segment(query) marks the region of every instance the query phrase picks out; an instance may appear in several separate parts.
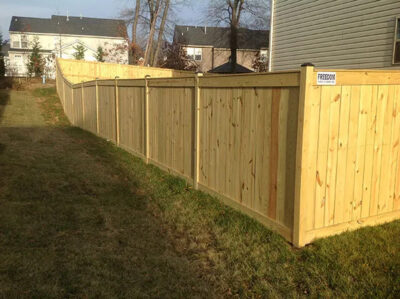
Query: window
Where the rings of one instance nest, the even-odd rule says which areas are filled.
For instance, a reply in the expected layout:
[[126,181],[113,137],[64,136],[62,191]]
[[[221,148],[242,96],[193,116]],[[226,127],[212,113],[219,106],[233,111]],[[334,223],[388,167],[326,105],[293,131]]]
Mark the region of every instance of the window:
[[393,60],[393,64],[400,64],[400,18],[396,18],[395,35],[394,45]]
[[18,40],[14,40],[12,44],[12,47],[15,48],[20,48],[20,42]]
[[268,60],[268,51],[266,50],[260,50],[260,58],[261,62],[266,63]]
[[24,48],[28,48],[28,40],[27,36],[23,35],[22,37],[21,35],[21,47]]
[[190,59],[198,61],[201,61],[202,59],[202,48],[187,48],[187,55]]

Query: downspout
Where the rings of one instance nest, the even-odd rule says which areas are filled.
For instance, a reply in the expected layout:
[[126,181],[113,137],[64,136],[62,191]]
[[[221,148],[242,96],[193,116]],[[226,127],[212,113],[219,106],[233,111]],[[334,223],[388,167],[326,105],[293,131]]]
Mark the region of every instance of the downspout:
[[272,70],[272,51],[273,41],[274,23],[274,16],[275,4],[275,0],[270,0],[270,25],[269,44],[269,48],[268,67],[268,71],[271,72]]

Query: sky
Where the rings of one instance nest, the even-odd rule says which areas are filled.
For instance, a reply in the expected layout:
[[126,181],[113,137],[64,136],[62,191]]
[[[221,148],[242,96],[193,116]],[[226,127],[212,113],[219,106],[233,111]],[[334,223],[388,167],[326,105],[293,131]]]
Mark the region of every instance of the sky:
[[[8,31],[12,15],[13,16],[38,17],[43,18],[50,18],[52,14],[67,15],[67,11],[70,16],[80,16],[81,14],[85,17],[112,18],[118,18],[120,10],[125,7],[134,6],[134,0],[0,0],[0,30],[3,34],[4,39],[8,39]],[[206,0],[189,0],[183,1],[185,4],[178,8],[180,19],[175,22],[186,25],[204,25],[201,16],[198,12],[202,9]]]

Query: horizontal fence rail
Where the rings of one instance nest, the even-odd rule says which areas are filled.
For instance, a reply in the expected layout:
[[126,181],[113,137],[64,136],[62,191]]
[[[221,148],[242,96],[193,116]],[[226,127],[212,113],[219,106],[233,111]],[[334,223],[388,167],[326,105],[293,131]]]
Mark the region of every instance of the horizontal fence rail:
[[336,71],[337,85],[317,85],[317,71],[312,67],[303,67],[300,71],[257,74],[204,76],[200,74],[182,77],[98,80],[73,84],[64,76],[62,64],[57,63],[57,89],[66,114],[71,123],[106,139],[146,161],[186,180],[196,188],[215,195],[227,204],[245,213],[278,232],[289,241],[300,247],[318,238],[366,225],[386,222],[400,217],[400,115],[400,83],[397,72]]

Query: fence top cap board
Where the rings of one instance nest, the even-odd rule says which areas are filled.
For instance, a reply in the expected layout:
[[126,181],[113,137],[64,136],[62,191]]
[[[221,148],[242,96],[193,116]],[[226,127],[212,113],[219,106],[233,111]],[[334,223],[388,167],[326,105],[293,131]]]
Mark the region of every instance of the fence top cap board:
[[183,73],[194,74],[194,72],[190,71],[178,70],[165,68],[153,67],[135,65],[121,64],[112,63],[106,62],[90,61],[78,60],[61,58],[57,58],[58,61],[63,62],[63,61],[72,63],[87,64],[97,64],[104,65],[117,66],[121,66],[130,68],[145,69],[153,70],[168,71],[182,72]]
[[400,73],[400,70],[392,69],[328,69],[318,68],[314,68],[314,71],[317,72],[342,72],[369,73]]

